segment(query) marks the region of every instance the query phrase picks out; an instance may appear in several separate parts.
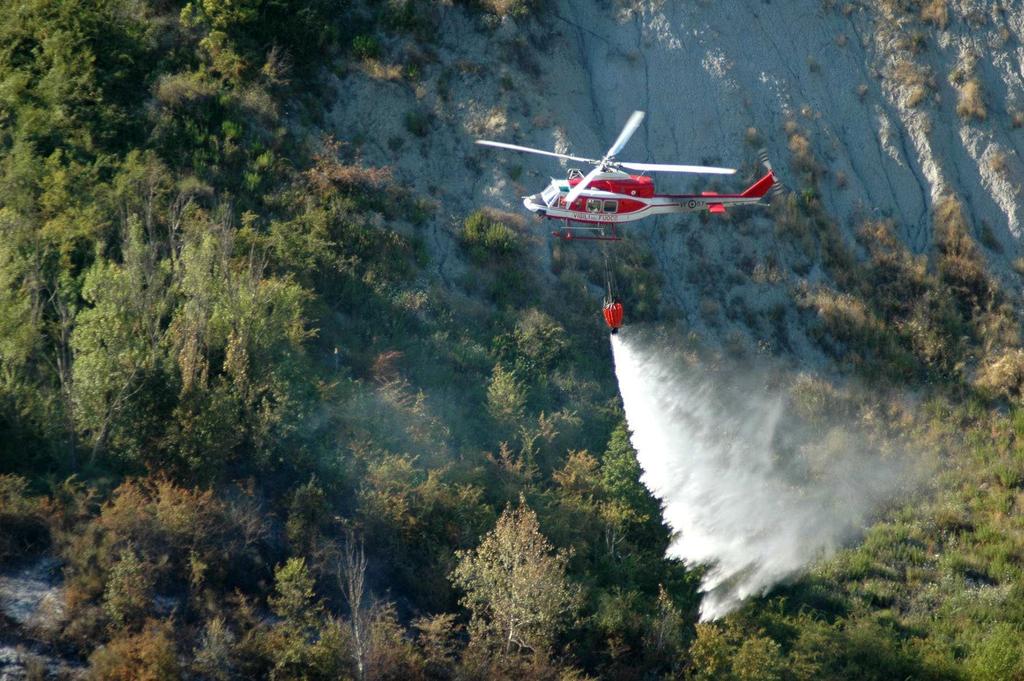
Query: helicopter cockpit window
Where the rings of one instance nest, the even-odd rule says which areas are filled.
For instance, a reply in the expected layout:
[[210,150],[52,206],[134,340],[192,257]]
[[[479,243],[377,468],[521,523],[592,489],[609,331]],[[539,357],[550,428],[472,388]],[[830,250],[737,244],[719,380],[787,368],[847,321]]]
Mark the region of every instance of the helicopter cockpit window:
[[586,204],[586,208],[587,212],[593,213],[600,212],[602,203],[600,199],[588,199]]
[[559,194],[559,189],[555,186],[548,186],[542,193],[542,198],[546,206],[551,206],[554,201]]
[[614,200],[605,200],[603,208],[605,213],[616,213],[618,208],[618,202]]

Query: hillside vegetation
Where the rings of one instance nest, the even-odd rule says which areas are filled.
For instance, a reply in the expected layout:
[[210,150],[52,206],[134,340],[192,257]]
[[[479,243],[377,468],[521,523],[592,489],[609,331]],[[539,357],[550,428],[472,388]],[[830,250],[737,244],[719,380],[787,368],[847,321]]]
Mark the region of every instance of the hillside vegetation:
[[[759,331],[796,318],[835,372],[794,384],[791,401],[812,420],[838,408],[928,457],[939,472],[919,497],[894,504],[859,544],[717,623],[697,624],[699,569],[664,557],[671,535],[641,478],[619,405],[606,339],[595,312],[603,273],[599,250],[546,245],[522,217],[482,206],[455,217],[451,253],[431,243],[437,225],[454,219],[429,195],[416,192],[388,167],[365,163],[357,140],[324,136],[326,70],[365,69],[387,79],[416,81],[420,62],[384,59],[390,40],[430,41],[440,12],[462,12],[484,33],[506,21],[545,22],[542,4],[524,1],[335,3],[261,0],[175,2],[3,0],[0,40],[0,564],[13,567],[47,554],[60,558],[66,608],[44,626],[9,630],[27,648],[28,670],[46,676],[33,654],[84,666],[93,679],[636,679],[1013,678],[1024,675],[1024,526],[1019,505],[1024,502],[1024,361],[1016,296],[989,269],[983,232],[951,191],[928,214],[935,243],[922,255],[900,242],[900,225],[883,217],[860,220],[857,244],[846,241],[821,200],[822,165],[795,124],[771,133],[788,140],[795,192],[772,209],[773,235],[794,261],[750,263],[751,280],[776,284],[818,270],[822,276],[788,285],[786,309],[706,308]],[[617,252],[615,275],[634,321],[679,322],[680,312],[663,298],[664,275],[648,245],[628,239]],[[413,111],[393,151],[432,134],[433,118]],[[922,26],[952,21],[938,0],[919,8]],[[741,339],[703,351],[725,360],[751,352]],[[833,388],[847,378],[867,383],[869,398]],[[968,81],[963,87],[965,116],[980,115]],[[786,356],[784,331],[769,351]]]

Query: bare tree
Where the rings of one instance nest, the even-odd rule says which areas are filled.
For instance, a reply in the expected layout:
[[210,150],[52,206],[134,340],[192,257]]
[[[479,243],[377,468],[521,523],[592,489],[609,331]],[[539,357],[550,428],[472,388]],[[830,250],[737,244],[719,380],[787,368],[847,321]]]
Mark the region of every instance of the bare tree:
[[365,583],[367,563],[362,538],[357,539],[353,531],[349,531],[340,551],[339,559],[336,565],[336,579],[350,610],[350,623],[354,644],[354,656],[358,677],[361,681],[366,678],[366,662],[370,652],[370,628],[373,616],[371,604],[367,604],[366,583]]

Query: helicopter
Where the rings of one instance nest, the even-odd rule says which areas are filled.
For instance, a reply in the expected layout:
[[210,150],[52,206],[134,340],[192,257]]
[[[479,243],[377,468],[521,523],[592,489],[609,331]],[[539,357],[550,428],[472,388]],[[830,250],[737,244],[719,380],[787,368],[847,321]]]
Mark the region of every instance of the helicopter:
[[704,192],[697,194],[656,194],[653,179],[645,175],[631,174],[625,171],[690,173],[724,175],[734,174],[736,169],[710,166],[628,162],[615,159],[641,124],[646,114],[642,111],[634,111],[615,141],[601,159],[593,159],[490,140],[475,140],[480,145],[548,156],[595,166],[585,175],[577,168],[570,169],[565,180],[552,178],[548,186],[540,192],[522,198],[526,209],[544,218],[563,220],[566,229],[552,232],[553,236],[567,240],[578,239],[615,241],[621,240],[615,229],[616,225],[662,214],[692,212],[705,210],[713,214],[725,214],[728,207],[757,204],[778,184],[767,155],[762,150],[760,160],[768,172],[739,194]]
[[[728,207],[760,204],[768,194],[781,190],[765,151],[761,151],[759,157],[767,172],[739,194],[726,194],[705,191],[699,194],[656,194],[653,179],[644,174],[632,174],[626,171],[688,173],[722,175],[734,174],[736,169],[711,166],[630,162],[615,160],[642,122],[646,114],[639,110],[633,112],[615,141],[601,159],[593,159],[490,140],[475,140],[480,145],[552,157],[594,166],[586,175],[577,168],[569,169],[565,180],[553,178],[541,192],[522,197],[525,208],[543,218],[563,220],[565,229],[553,231],[552,236],[566,240],[621,241],[615,225],[663,214],[707,211],[712,214],[725,214]],[[623,323],[624,309],[621,299],[616,295],[613,275],[605,252],[606,295],[602,315],[612,334],[616,334]]]

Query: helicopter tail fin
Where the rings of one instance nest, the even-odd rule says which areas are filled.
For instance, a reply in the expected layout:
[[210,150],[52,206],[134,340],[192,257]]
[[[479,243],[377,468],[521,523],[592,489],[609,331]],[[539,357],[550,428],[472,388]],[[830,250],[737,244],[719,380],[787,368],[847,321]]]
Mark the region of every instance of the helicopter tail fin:
[[758,155],[758,159],[762,165],[764,165],[768,172],[740,195],[746,197],[761,198],[768,194],[773,197],[782,192],[784,187],[774,174],[774,171],[765,149],[761,149]]
[[775,185],[776,181],[773,171],[769,170],[765,175],[741,193],[741,197],[752,198],[760,198],[766,195],[772,188]]

